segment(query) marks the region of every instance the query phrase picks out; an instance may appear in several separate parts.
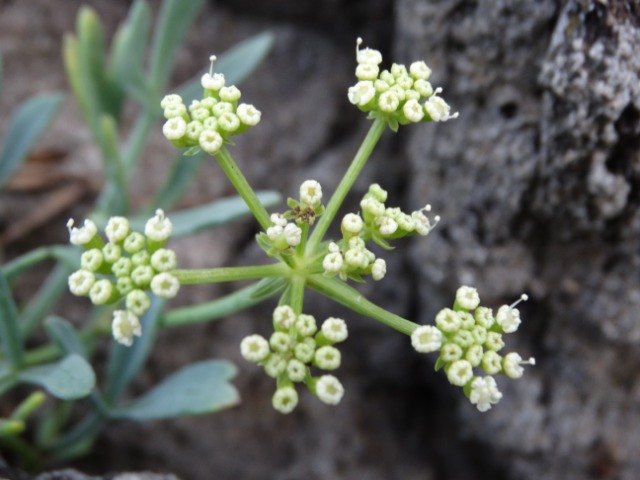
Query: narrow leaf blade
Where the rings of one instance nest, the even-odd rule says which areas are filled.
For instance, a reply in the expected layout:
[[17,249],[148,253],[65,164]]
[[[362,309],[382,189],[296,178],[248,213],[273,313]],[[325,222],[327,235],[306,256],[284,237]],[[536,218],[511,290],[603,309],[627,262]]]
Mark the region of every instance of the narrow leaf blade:
[[60,107],[64,98],[61,93],[47,94],[37,95],[22,103],[17,111],[11,118],[5,134],[3,147],[0,153],[0,187],[4,184],[11,175],[21,164],[37,139],[42,133]]
[[150,391],[129,405],[112,411],[113,417],[144,421],[164,419],[188,415],[196,415],[210,413],[236,405],[239,401],[239,395],[229,380],[235,376],[236,370],[235,366],[229,362],[217,360],[208,360],[190,365],[180,370],[169,377]]
[[16,307],[12,297],[8,283],[4,275],[0,273],[0,339],[4,352],[6,358],[12,368],[18,368],[22,362],[23,350],[23,345],[20,334],[20,329],[19,320]]

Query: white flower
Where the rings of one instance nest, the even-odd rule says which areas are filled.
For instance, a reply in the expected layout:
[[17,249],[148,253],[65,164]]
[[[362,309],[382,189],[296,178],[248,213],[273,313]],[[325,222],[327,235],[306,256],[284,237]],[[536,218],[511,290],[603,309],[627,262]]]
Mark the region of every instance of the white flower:
[[379,72],[379,67],[374,64],[359,64],[356,69],[355,75],[359,80],[363,81],[367,80],[369,81],[373,81],[377,79]]
[[144,248],[145,244],[145,237],[141,233],[137,232],[132,232],[125,238],[123,243],[123,247],[126,252],[130,254],[134,254],[140,251]]
[[481,365],[487,374],[491,375],[496,374],[502,371],[502,357],[495,351],[490,350],[485,352],[481,361]]
[[291,359],[287,364],[286,370],[288,378],[293,382],[299,382],[303,381],[305,377],[307,372],[307,368],[304,363],[297,359]]
[[480,303],[480,299],[477,291],[475,288],[467,286],[462,286],[457,289],[456,295],[456,303],[461,307],[467,310],[473,310],[478,307]]
[[174,117],[167,120],[163,126],[163,135],[169,140],[178,140],[182,138],[186,133],[187,128],[187,124],[185,120],[181,117]]
[[266,233],[267,237],[273,242],[277,241],[282,234],[283,234],[284,230],[283,226],[278,225],[274,225],[272,226],[267,228]]
[[97,228],[94,222],[89,219],[85,219],[83,226],[79,228],[74,226],[74,219],[69,219],[67,223],[67,227],[69,231],[70,239],[70,243],[77,245],[84,245],[90,242],[95,236],[97,232]]
[[419,79],[414,82],[413,86],[413,90],[417,92],[422,98],[426,98],[431,96],[434,92],[433,87],[430,82],[422,79]]
[[359,234],[362,229],[364,225],[363,219],[357,214],[351,213],[347,213],[343,218],[341,225],[343,230],[351,234],[355,235]]
[[81,269],[71,274],[68,279],[68,283],[70,292],[74,295],[79,296],[84,296],[88,295],[95,282],[95,277],[93,273],[87,270]]
[[344,261],[341,252],[334,252],[328,254],[324,257],[322,265],[326,273],[335,273],[339,272],[342,268]]
[[378,281],[382,279],[386,274],[386,264],[385,259],[379,258],[374,261],[372,268],[372,272],[371,270],[372,277],[374,281]]
[[81,258],[81,268],[92,272],[96,272],[101,266],[103,262],[104,257],[100,249],[95,248],[86,251],[82,253]]
[[441,331],[434,326],[428,325],[423,325],[414,330],[411,335],[411,340],[413,348],[417,351],[423,353],[430,353],[439,350],[442,345],[443,336]]
[[473,370],[472,366],[469,361],[465,360],[457,360],[450,365],[446,371],[448,380],[454,385],[463,387],[473,376]]
[[409,72],[411,76],[415,79],[428,80],[432,72],[432,70],[428,67],[424,61],[416,61],[411,64],[409,68]]
[[502,393],[498,389],[495,380],[490,375],[485,377],[475,377],[471,384],[471,390],[469,396],[470,402],[475,405],[479,411],[484,412],[491,409],[492,404],[497,404],[502,397]]
[[361,202],[360,201],[360,206],[365,214],[371,215],[372,217],[376,218],[384,214],[385,210],[385,205],[381,202],[371,196],[365,196]]
[[296,315],[291,307],[287,305],[282,305],[275,308],[273,314],[273,321],[275,326],[281,329],[288,329],[292,327],[297,319]]
[[364,106],[368,104],[376,95],[376,91],[372,82],[367,80],[363,81],[359,81],[353,86],[348,89],[348,98],[351,103],[358,106]]
[[281,213],[274,213],[270,215],[270,221],[276,226],[284,227],[286,226],[288,222],[287,221]]
[[316,350],[314,357],[314,365],[321,369],[326,370],[333,370],[337,369],[340,365],[341,361],[341,356],[340,351],[336,348],[332,346],[327,345],[321,347]]
[[436,89],[435,94],[429,97],[429,98],[424,104],[424,109],[425,111],[433,121],[441,122],[456,118],[458,117],[458,113],[450,114],[450,106],[442,98],[437,95],[441,89]]
[[478,367],[482,360],[484,354],[483,349],[481,345],[472,345],[465,353],[464,358],[474,367]]
[[450,363],[458,360],[462,358],[463,353],[462,349],[458,344],[454,343],[444,343],[440,350],[440,356],[444,362]]
[[409,99],[403,106],[403,112],[405,117],[411,122],[420,122],[424,116],[424,112],[422,107],[416,99]]
[[246,125],[251,126],[255,126],[260,122],[261,118],[261,112],[252,105],[243,103],[238,106],[236,113],[241,122]]
[[375,183],[370,185],[368,192],[371,196],[380,202],[384,203],[387,199],[388,194],[387,191],[382,188],[379,184]]
[[502,335],[498,332],[492,331],[488,331],[487,334],[486,340],[484,344],[485,348],[496,352],[502,349],[505,344],[502,338]]
[[221,130],[230,134],[234,133],[241,126],[240,120],[236,114],[230,112],[226,112],[218,117],[218,125]]
[[315,341],[311,338],[307,338],[311,342],[298,343],[294,348],[294,354],[295,358],[306,364],[310,362],[313,358],[315,351]]
[[105,262],[112,264],[119,260],[122,254],[120,246],[112,243],[108,243],[102,247],[102,251],[103,257]]
[[130,227],[128,219],[124,217],[119,216],[115,216],[110,218],[105,228],[105,233],[110,242],[115,243],[119,242],[125,239],[129,233]]
[[194,142],[198,141],[198,139],[204,128],[204,127],[201,121],[195,119],[187,124],[186,134],[188,139]]
[[154,272],[152,268],[148,265],[137,265],[131,273],[131,279],[133,280],[134,284],[142,288],[147,288],[154,277]]
[[493,325],[494,321],[492,310],[486,307],[477,307],[474,313],[476,324],[485,328],[485,329],[489,329]]
[[202,149],[206,152],[213,155],[219,151],[223,144],[223,139],[221,135],[216,131],[212,129],[205,128],[200,135],[198,139],[199,144]]
[[521,322],[519,309],[514,308],[517,304],[528,299],[528,295],[523,294],[520,299],[509,306],[504,305],[498,309],[495,320],[505,333],[511,333],[517,330]]
[[128,293],[126,297],[126,302],[125,302],[127,310],[136,315],[137,316],[141,316],[148,310],[150,306],[150,302],[149,298],[145,292],[141,290],[135,289]]
[[[234,111],[234,106],[230,103],[221,101],[217,103],[211,108],[212,112],[216,117],[220,117],[221,116],[225,113],[233,113]],[[206,129],[206,124],[205,127]]]
[[317,329],[316,319],[312,315],[306,314],[300,314],[295,323],[296,330],[301,336],[305,337],[309,337],[316,333]]
[[241,354],[245,360],[257,363],[266,359],[270,352],[269,344],[265,338],[259,335],[255,334],[246,337],[242,340],[240,346]]
[[283,354],[288,352],[291,346],[291,339],[289,335],[283,332],[275,331],[271,336],[269,340],[269,344],[274,351]]
[[161,108],[165,109],[168,106],[177,104],[181,104],[184,102],[183,101],[180,95],[174,94],[168,94],[162,99],[160,104]]
[[391,235],[396,232],[398,226],[397,222],[388,216],[385,215],[378,218],[376,222],[378,224],[380,233],[383,235],[387,236]]
[[435,215],[433,225],[427,216],[422,212],[427,212],[431,211],[431,205],[427,204],[423,209],[413,212],[411,216],[415,223],[415,229],[418,234],[422,236],[427,236],[430,232],[440,220],[440,216],[436,216]]
[[128,311],[116,310],[118,311],[114,311],[112,325],[112,333],[115,340],[119,343],[126,346],[131,346],[133,342],[133,336],[137,336],[140,337],[142,333],[141,326],[138,317],[134,314]]
[[354,268],[365,268],[369,265],[369,261],[363,249],[349,249],[345,254],[344,259],[347,265]]
[[179,291],[180,283],[176,277],[165,271],[154,276],[150,283],[151,291],[157,296],[161,298],[168,299],[175,297]]
[[382,61],[382,57],[381,53],[377,50],[369,48],[368,47],[361,50],[359,47],[362,43],[362,39],[358,37],[357,42],[356,55],[356,59],[357,63],[362,64],[368,64],[379,65]]
[[343,319],[332,317],[328,317],[323,323],[321,329],[323,334],[325,338],[334,343],[342,342],[346,340],[348,336],[348,331],[346,323]]
[[378,106],[382,112],[391,113],[396,111],[399,106],[401,100],[397,92],[391,89],[379,95],[378,102]]
[[521,357],[518,353],[513,352],[506,355],[503,360],[503,369],[505,374],[510,378],[514,379],[521,378],[524,372],[524,368],[521,366],[525,364],[535,365],[535,359],[532,357],[525,361]]
[[175,269],[177,262],[176,254],[173,250],[161,248],[154,252],[151,256],[150,260],[150,264],[156,271],[161,272],[166,272]]
[[301,184],[300,189],[300,198],[301,202],[307,205],[314,206],[320,204],[322,197],[322,189],[320,183],[314,180],[306,180]]
[[221,89],[225,84],[225,78],[223,74],[215,73],[217,74],[205,73],[201,78],[201,84],[204,89],[209,90],[217,91]]
[[181,103],[176,103],[165,106],[163,114],[166,119],[170,119],[176,117],[182,117],[187,114],[187,109],[185,105]]
[[273,353],[268,356],[264,362],[264,369],[266,374],[272,378],[276,378],[284,372],[286,368],[287,363],[285,359],[280,355],[276,353]]
[[233,86],[226,86],[219,89],[219,95],[221,100],[227,102],[235,102],[241,97],[241,93],[238,88],[232,85]]
[[150,218],[146,223],[144,232],[147,238],[156,242],[162,242],[167,240],[172,233],[172,224],[169,218],[165,217],[164,213],[162,209],[157,209],[154,217]]
[[95,282],[89,291],[89,295],[91,302],[95,305],[101,305],[107,303],[111,299],[113,292],[113,286],[109,280],[103,279]]
[[298,403],[298,395],[296,390],[292,387],[282,387],[277,389],[272,399],[272,404],[275,410],[279,411],[280,413],[287,414],[294,410]]
[[322,402],[329,405],[337,405],[341,400],[344,394],[344,388],[337,378],[331,375],[322,375],[317,381],[315,385],[315,393]]
[[283,231],[287,244],[294,247],[300,244],[301,241],[302,231],[300,227],[293,223],[288,223]]
[[456,331],[460,328],[461,324],[461,320],[456,311],[447,308],[443,309],[436,315],[435,322],[438,328],[442,331],[451,333]]

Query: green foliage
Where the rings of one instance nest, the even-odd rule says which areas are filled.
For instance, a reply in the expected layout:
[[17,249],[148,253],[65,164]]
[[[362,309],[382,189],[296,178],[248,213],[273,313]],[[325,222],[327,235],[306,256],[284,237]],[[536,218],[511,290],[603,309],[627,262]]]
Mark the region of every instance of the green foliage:
[[[224,361],[203,361],[181,369],[142,396],[123,405],[121,398],[149,359],[158,331],[175,325],[208,321],[245,308],[277,292],[274,288],[255,297],[255,286],[193,309],[167,310],[165,301],[154,297],[148,311],[140,318],[143,334],[129,349],[113,341],[104,374],[98,377],[91,366],[98,345],[109,335],[113,306],[95,307],[79,326],[52,313],[67,289],[67,277],[79,267],[78,247],[57,245],[37,248],[0,267],[0,396],[20,385],[36,386],[63,402],[43,405],[44,394],[38,390],[17,405],[11,418],[0,418],[0,448],[15,452],[26,467],[44,457],[58,461],[86,454],[108,419],[149,420],[215,412],[236,404],[240,397],[229,382],[236,372],[234,366]],[[111,215],[132,215],[132,224],[144,228],[144,220],[157,208],[170,209],[177,203],[202,164],[204,155],[184,157],[182,152],[176,155],[165,181],[149,204],[132,213],[131,180],[151,132],[161,117],[160,103],[179,47],[205,1],[164,0],[154,26],[148,1],[136,0],[110,42],[105,36],[99,15],[88,6],[78,11],[75,32],[65,35],[62,51],[69,87],[101,156],[105,174],[105,186],[90,216],[102,227]],[[62,104],[65,95],[58,93],[35,96],[22,103],[10,119],[0,149],[0,188],[17,169]],[[175,235],[187,235],[226,224],[251,213],[240,197],[232,197],[172,213]],[[265,32],[238,45],[219,57],[219,66],[235,83],[244,80],[262,61],[272,45],[272,36]],[[47,278],[26,304],[16,305],[9,285],[30,269],[49,259],[56,263]],[[123,129],[122,112],[127,104],[134,104],[138,110],[132,128]],[[33,414],[37,424],[32,444],[23,439],[27,417]],[[275,192],[259,192],[258,198],[268,207],[281,201]],[[202,72],[193,72],[194,77],[180,88],[187,91],[199,83]],[[51,342],[43,344],[31,336],[43,327]],[[75,407],[78,399],[84,404],[82,410]],[[0,55],[0,90],[3,71]]]

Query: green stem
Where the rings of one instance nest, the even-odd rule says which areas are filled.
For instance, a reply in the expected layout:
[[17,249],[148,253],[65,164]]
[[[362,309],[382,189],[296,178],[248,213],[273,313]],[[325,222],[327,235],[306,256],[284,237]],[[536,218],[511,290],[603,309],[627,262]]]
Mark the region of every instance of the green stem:
[[409,335],[419,326],[412,322],[390,312],[372,303],[363,296],[356,290],[340,280],[333,278],[329,278],[322,275],[314,275],[308,278],[307,283],[311,288],[356,312],[374,319],[404,334]]
[[297,275],[292,277],[290,281],[289,304],[293,309],[296,314],[301,314],[303,307],[304,293],[306,281],[304,277],[298,276]]
[[224,145],[215,155],[217,161],[230,181],[244,200],[251,211],[262,227],[265,231],[271,224],[270,217],[265,207],[261,204],[252,188],[249,184]]
[[238,267],[226,267],[206,269],[198,269],[174,270],[170,273],[177,278],[182,285],[195,284],[227,282],[241,280],[261,279],[266,277],[281,276],[286,275],[289,270],[284,264],[280,263],[266,265]]
[[276,289],[271,291],[266,295],[261,295],[260,290],[264,288],[263,282],[258,282],[250,286],[237,291],[216,300],[202,304],[172,310],[160,318],[160,327],[172,327],[211,321],[228,316],[248,308],[281,291],[281,289]]
[[321,242],[335,216],[344,200],[370,156],[375,146],[379,140],[387,125],[386,121],[380,118],[376,118],[370,128],[368,133],[351,163],[348,169],[328,203],[326,208],[319,220],[309,240],[307,251],[313,252]]

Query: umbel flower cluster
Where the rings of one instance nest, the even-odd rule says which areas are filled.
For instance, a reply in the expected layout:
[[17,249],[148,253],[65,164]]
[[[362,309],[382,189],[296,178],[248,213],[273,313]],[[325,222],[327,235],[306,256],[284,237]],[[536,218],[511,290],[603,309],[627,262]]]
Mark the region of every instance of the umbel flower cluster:
[[304,314],[296,315],[293,309],[286,304],[276,308],[273,313],[274,332],[268,339],[256,334],[245,337],[241,343],[241,353],[246,360],[260,364],[268,376],[276,379],[277,387],[272,399],[273,407],[280,412],[286,414],[294,410],[298,403],[298,395],[295,385],[300,383],[306,385],[307,389],[327,405],[336,405],[341,401],[345,389],[335,376],[328,374],[317,376],[312,374],[312,368],[329,371],[337,370],[341,362],[341,352],[334,346],[347,339],[348,333],[346,323],[341,319],[332,317],[325,320],[319,330],[315,319],[312,315]]
[[391,129],[396,131],[399,125],[403,125],[425,121],[446,121],[457,117],[458,113],[451,114],[449,105],[438,94],[442,91],[441,87],[434,90],[429,80],[432,71],[422,60],[411,63],[409,67],[394,63],[389,70],[380,70],[379,66],[382,62],[382,56],[379,51],[369,48],[359,49],[362,39],[358,38],[356,58],[358,64],[355,74],[359,81],[348,90],[349,101],[365,112],[369,112],[371,116],[381,115],[385,117]]
[[328,246],[328,252],[324,258],[323,263],[324,273],[330,276],[337,275],[343,280],[350,278],[362,282],[362,276],[370,274],[375,281],[381,280],[386,275],[386,264],[383,258],[376,258],[375,254],[366,248],[366,242],[370,240],[385,249],[392,249],[388,240],[418,234],[426,237],[439,220],[437,215],[433,222],[424,214],[432,208],[428,205],[423,209],[407,214],[399,208],[386,207],[387,193],[379,184],[372,184],[360,203],[361,213],[349,213],[344,216],[341,223],[341,231],[343,238],[338,242],[331,242]]
[[[503,374],[512,379],[520,378],[524,371],[523,364],[535,365],[533,357],[525,361],[518,353],[512,352],[503,356],[499,353],[504,347],[503,334],[515,332],[521,323],[519,311],[515,307],[519,302],[527,299],[526,295],[512,305],[502,305],[494,316],[491,309],[480,306],[480,298],[475,288],[463,286],[458,289],[453,309],[445,308],[438,313],[435,319],[435,326],[429,325],[417,327],[411,335],[412,345],[417,351],[425,353],[440,352],[435,369],[443,368],[450,383],[463,388],[465,394],[478,410],[483,412],[488,410],[503,397],[492,375]],[[487,376],[479,376],[474,373],[474,368],[483,370]]]
[[[163,127],[164,136],[172,142],[176,147],[192,147],[199,148],[212,155],[217,153],[230,136],[240,134],[259,123],[262,114],[252,105],[238,102],[241,96],[240,90],[234,86],[226,86],[224,74],[217,73],[213,74],[212,70],[202,76],[201,82],[204,92],[204,98],[200,100],[194,100],[187,109],[179,95],[173,94],[165,96],[161,103],[166,121]],[[212,68],[216,56],[211,56],[211,63]]]
[[87,218],[82,227],[75,227],[72,218],[67,224],[72,244],[81,246],[84,250],[81,256],[81,268],[69,276],[68,282],[71,293],[78,296],[88,296],[94,305],[113,304],[123,299],[125,308],[114,312],[112,327],[113,336],[119,343],[130,346],[134,337],[142,334],[139,318],[150,308],[149,290],[157,296],[166,299],[175,297],[181,284],[170,272],[176,268],[176,256],[174,251],[163,248],[172,231],[172,223],[159,208],[155,215],[147,221],[143,233],[132,231],[128,220],[123,217],[111,217],[106,225],[105,232],[107,243],[98,233],[96,224]]

